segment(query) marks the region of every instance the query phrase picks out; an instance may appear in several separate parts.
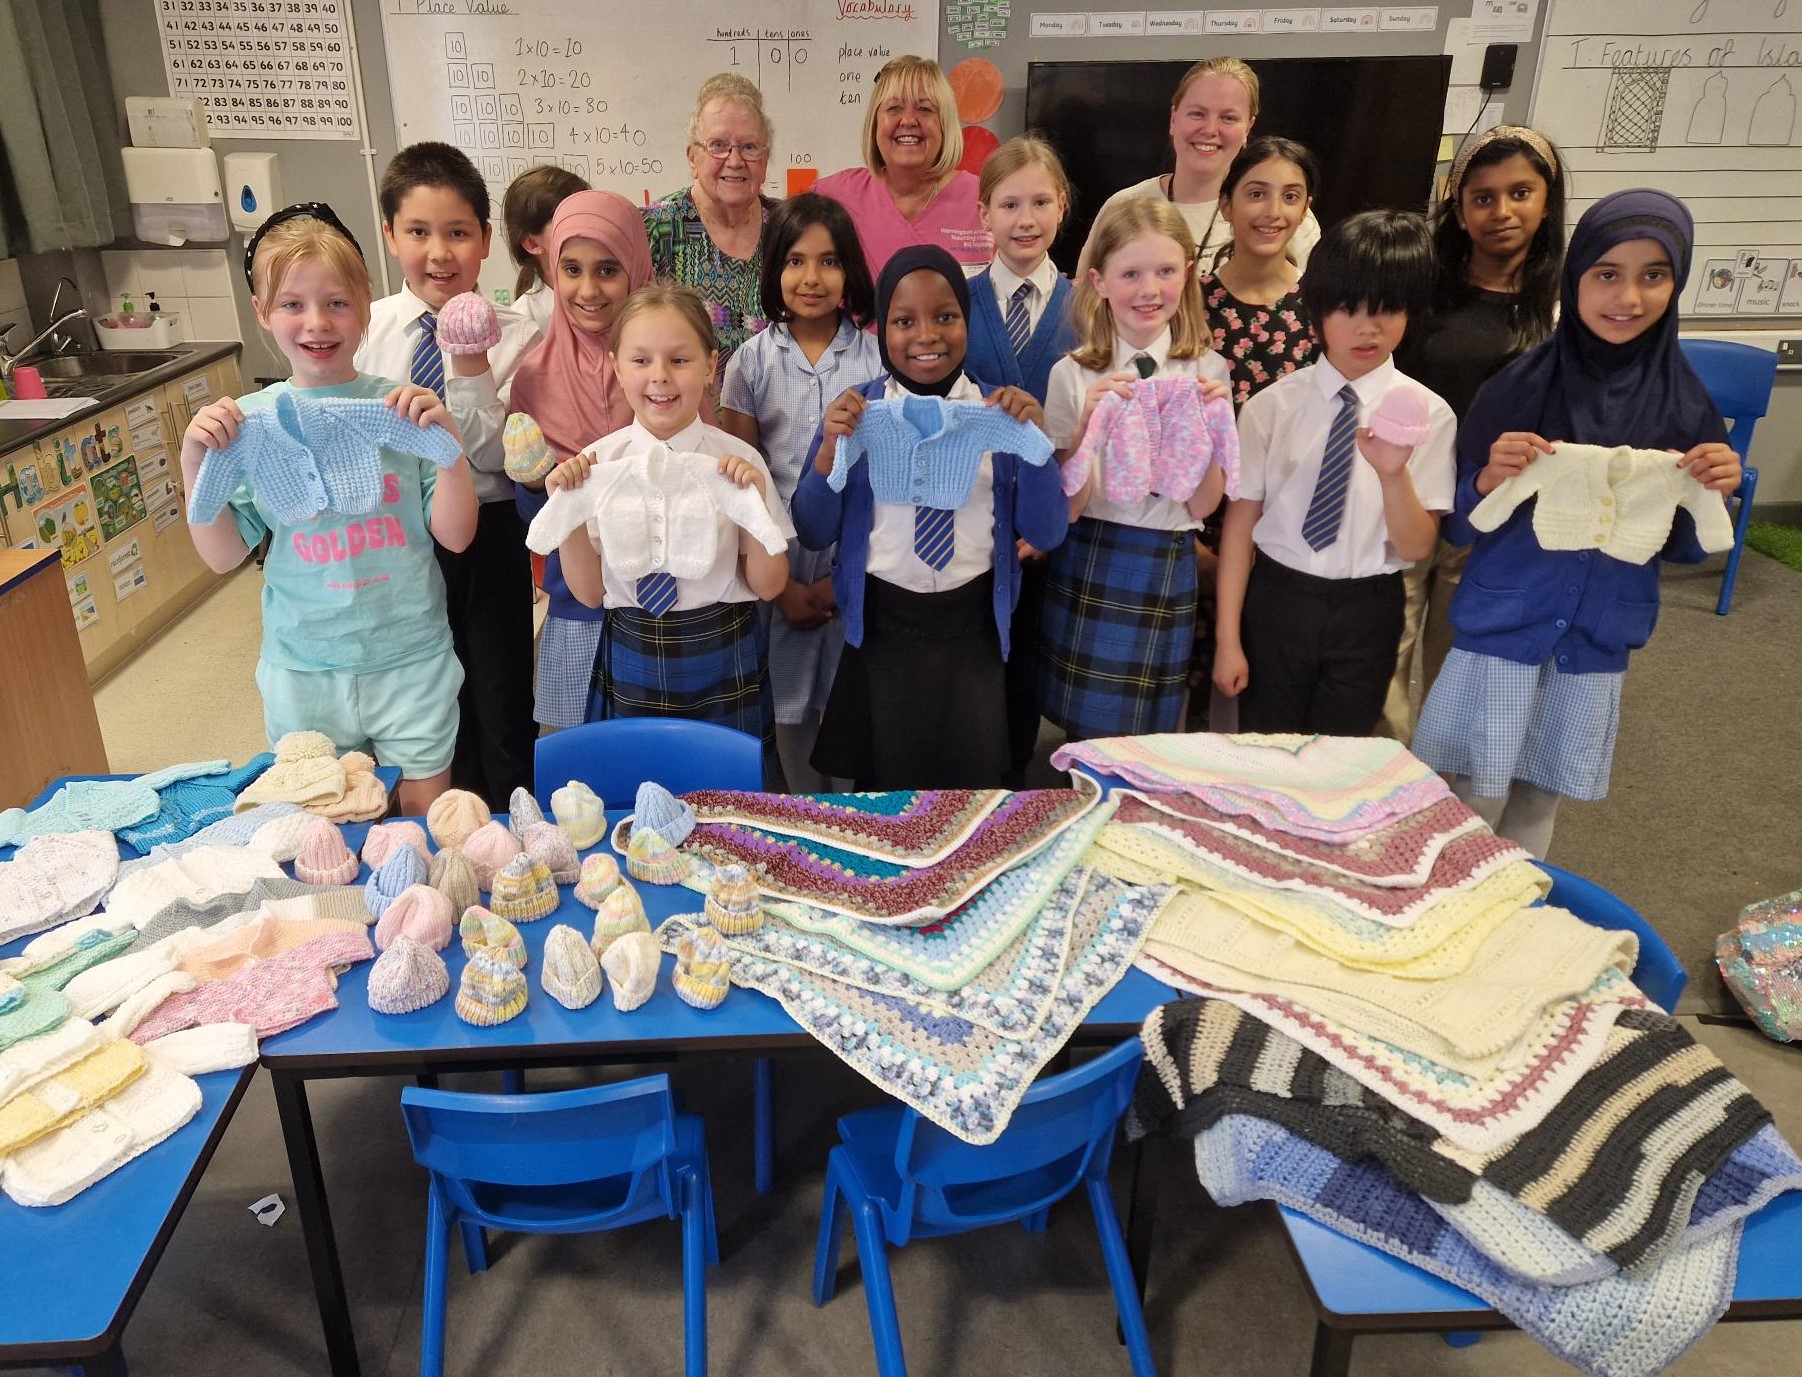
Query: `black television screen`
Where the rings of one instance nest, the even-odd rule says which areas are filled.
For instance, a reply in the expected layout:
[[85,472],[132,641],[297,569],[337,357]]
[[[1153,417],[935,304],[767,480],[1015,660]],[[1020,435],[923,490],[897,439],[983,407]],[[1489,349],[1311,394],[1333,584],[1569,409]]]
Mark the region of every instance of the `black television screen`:
[[[1431,192],[1451,58],[1441,55],[1260,60],[1254,64],[1260,85],[1260,112],[1254,133],[1283,135],[1304,143],[1318,156],[1324,176],[1313,210],[1323,227],[1360,210],[1385,207],[1424,209]],[[1072,270],[1095,214],[1109,195],[1121,188],[1172,168],[1168,131],[1170,101],[1190,61],[1029,63],[1025,125],[1046,135],[1062,156],[1075,191],[1075,204],[1053,255],[1066,272]]]

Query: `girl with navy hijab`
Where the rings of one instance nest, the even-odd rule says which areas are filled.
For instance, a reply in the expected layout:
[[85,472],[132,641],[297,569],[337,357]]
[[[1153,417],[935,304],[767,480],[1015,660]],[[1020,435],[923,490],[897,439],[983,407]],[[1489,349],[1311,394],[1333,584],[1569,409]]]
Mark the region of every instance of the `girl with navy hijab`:
[[1451,609],[1455,645],[1424,706],[1412,749],[1425,763],[1454,777],[1453,789],[1499,832],[1544,857],[1560,797],[1594,800],[1606,795],[1618,723],[1621,684],[1630,651],[1647,642],[1658,614],[1660,560],[1691,563],[1705,559],[1691,514],[1679,506],[1669,538],[1656,558],[1633,564],[1596,549],[1546,550],[1535,536],[1532,498],[1486,535],[1468,521],[1481,498],[1563,442],[1672,451],[1671,462],[1717,495],[1733,492],[1742,469],[1709,394],[1679,350],[1677,301],[1690,270],[1694,221],[1681,201],[1660,191],[1638,189],[1613,193],[1589,207],[1572,236],[1561,279],[1561,318],[1551,337],[1503,369],[1480,389],[1457,433],[1459,487],[1446,535],[1456,544],[1475,544]]
[[[792,514],[801,544],[811,550],[837,546],[832,579],[846,639],[811,761],[826,776],[852,779],[859,790],[996,786],[1010,767],[1003,674],[1019,582],[1018,539],[1045,550],[1059,543],[1067,526],[1067,508],[1045,436],[1040,404],[1020,388],[1001,387],[986,396],[964,371],[971,300],[965,274],[949,253],[935,246],[909,246],[888,259],[876,286],[876,329],[884,375],[841,394],[828,409],[792,501]],[[871,402],[925,398],[988,404],[1009,419],[976,410],[905,454],[862,454],[834,486],[828,479]],[[1039,447],[1037,464],[985,443],[966,491],[950,492],[949,468],[927,457],[976,448],[975,435],[1001,431]],[[881,462],[885,475],[898,463],[938,500],[931,506],[878,498],[871,471]]]

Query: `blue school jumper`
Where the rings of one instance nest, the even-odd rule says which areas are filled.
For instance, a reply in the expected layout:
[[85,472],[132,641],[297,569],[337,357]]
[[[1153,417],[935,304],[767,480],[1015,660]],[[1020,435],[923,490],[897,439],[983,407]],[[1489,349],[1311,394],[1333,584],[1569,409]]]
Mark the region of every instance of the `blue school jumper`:
[[1073,290],[1067,278],[1057,276],[1049,300],[1023,354],[1016,356],[1009,340],[988,269],[970,280],[971,307],[965,370],[970,376],[995,384],[1021,387],[1043,405],[1053,364],[1080,345],[1071,316]]

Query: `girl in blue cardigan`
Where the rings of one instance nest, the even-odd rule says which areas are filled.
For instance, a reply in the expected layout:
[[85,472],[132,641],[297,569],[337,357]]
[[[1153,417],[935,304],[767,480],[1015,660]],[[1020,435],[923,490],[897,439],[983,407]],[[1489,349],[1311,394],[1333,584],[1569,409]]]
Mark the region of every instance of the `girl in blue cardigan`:
[[[840,395],[828,409],[793,500],[792,514],[802,546],[821,549],[838,544],[832,575],[846,640],[811,761],[825,775],[852,779],[858,789],[995,786],[1009,768],[1004,683],[1009,626],[1019,587],[1018,540],[1046,550],[1063,539],[1068,513],[1036,400],[1019,388],[1001,387],[986,396],[991,414],[967,405],[984,401],[983,390],[964,373],[970,308],[969,284],[954,258],[938,247],[915,245],[890,258],[876,287],[878,338],[885,375]],[[872,401],[907,403],[874,419],[854,447],[851,441]],[[876,498],[879,485],[892,498],[897,484],[931,496],[935,505]],[[1025,459],[972,436],[1008,432],[1009,444],[1033,452]]]

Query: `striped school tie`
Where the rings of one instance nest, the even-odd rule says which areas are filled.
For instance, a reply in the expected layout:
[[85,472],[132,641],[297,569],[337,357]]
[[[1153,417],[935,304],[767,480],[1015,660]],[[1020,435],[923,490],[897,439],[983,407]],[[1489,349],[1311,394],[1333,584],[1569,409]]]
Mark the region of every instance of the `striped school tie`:
[[935,571],[943,571],[951,561],[954,551],[954,511],[927,507],[916,507],[915,553],[922,562]]
[[635,598],[640,609],[653,617],[660,617],[673,608],[678,599],[679,592],[676,577],[666,572],[658,572],[641,576],[635,587]]
[[1342,406],[1331,423],[1314,491],[1301,528],[1302,537],[1312,549],[1319,551],[1330,547],[1338,538],[1356,450],[1357,395],[1349,383],[1336,393]]
[[1028,302],[1033,284],[1022,282],[1011,295],[1006,314],[1005,327],[1013,352],[1018,356],[1022,354],[1030,339],[1031,330]]
[[408,378],[412,383],[429,389],[443,399],[445,393],[443,357],[435,335],[436,319],[434,312],[424,312],[420,318],[422,330],[413,352]]

